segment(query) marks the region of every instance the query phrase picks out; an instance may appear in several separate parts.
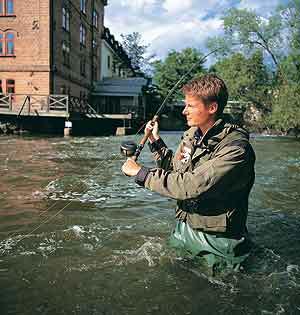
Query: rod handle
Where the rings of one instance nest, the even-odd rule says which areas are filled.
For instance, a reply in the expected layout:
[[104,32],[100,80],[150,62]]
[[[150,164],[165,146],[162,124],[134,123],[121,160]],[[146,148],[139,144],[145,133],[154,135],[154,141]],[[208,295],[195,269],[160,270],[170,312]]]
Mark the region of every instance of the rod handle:
[[[132,159],[136,161],[137,160],[149,137],[151,135],[151,131],[150,130],[146,132],[140,142],[135,153],[132,157]],[[158,121],[159,116],[157,115],[156,115],[152,118],[151,122],[154,123],[157,121]]]

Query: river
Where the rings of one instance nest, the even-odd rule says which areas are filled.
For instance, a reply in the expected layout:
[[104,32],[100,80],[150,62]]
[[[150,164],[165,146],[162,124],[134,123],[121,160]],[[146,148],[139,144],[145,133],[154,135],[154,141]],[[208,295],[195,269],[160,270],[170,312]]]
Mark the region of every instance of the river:
[[[174,201],[138,187],[133,180],[122,175],[120,169],[124,159],[119,153],[120,142],[129,137],[102,137],[72,138],[25,136],[0,136],[0,314],[7,314],[204,314],[300,314],[300,142],[291,138],[252,136],[251,141],[257,154],[256,171],[256,182],[250,197],[248,228],[256,246],[245,272],[230,272],[211,277],[204,268],[188,258],[180,257],[167,246],[167,240],[174,225]],[[166,144],[174,148],[178,144],[180,133],[163,133]],[[148,147],[142,154],[141,161],[147,165],[153,165]]]

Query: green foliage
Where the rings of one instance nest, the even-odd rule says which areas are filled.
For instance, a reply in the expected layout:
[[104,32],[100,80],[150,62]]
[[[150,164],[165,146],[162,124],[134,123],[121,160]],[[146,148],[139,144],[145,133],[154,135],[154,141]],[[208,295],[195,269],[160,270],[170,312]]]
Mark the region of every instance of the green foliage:
[[227,57],[233,53],[234,46],[236,46],[233,42],[233,41],[231,37],[224,37],[214,36],[216,37],[211,37],[207,39],[206,46],[208,47],[209,51],[215,51],[214,55],[218,59],[216,60],[221,60],[225,57]]
[[[153,63],[154,71],[154,82],[158,85],[160,92],[161,97],[165,98],[169,92],[180,79],[181,77],[185,75],[189,72],[191,68],[198,64],[194,69],[185,79],[182,83],[181,86],[192,78],[201,74],[204,72],[203,66],[200,62],[203,55],[197,50],[193,48],[187,48],[179,52],[173,51],[169,53],[165,60],[163,61],[160,60]],[[181,93],[174,94],[170,97],[169,102],[180,99],[183,97]],[[177,90],[178,92],[180,89],[180,85]]]
[[283,61],[281,66],[289,81],[296,82],[300,83],[300,0],[291,0],[284,6],[279,7],[278,9],[283,18],[284,24],[286,28],[286,32],[290,41],[290,46],[289,55],[285,57]]
[[290,84],[281,86],[279,90],[274,94],[273,99],[273,109],[271,114],[268,120],[269,125],[273,128],[278,129],[285,132],[293,128],[300,129],[300,88],[298,84]]
[[291,83],[296,82],[300,83],[300,52],[299,55],[292,53],[291,54],[284,58],[281,63],[281,68],[286,78],[288,80],[286,81]]
[[[229,10],[223,18],[224,30],[224,36],[209,39],[208,44],[210,48],[219,48],[218,53],[219,60],[212,68],[223,77],[229,88],[231,99],[235,99],[249,101],[265,114],[268,113],[268,123],[272,128],[286,131],[290,128],[298,128],[300,119],[299,115],[300,101],[299,93],[300,73],[300,0],[290,0],[286,5],[278,8],[277,12],[268,18],[263,17],[253,11],[233,9]],[[272,59],[276,69],[272,74],[264,64],[262,52],[268,54]],[[234,53],[238,48],[240,53]]]
[[292,50],[296,50],[298,54],[299,53],[300,45],[300,0],[290,0],[286,5],[282,6],[279,7],[278,10],[282,16],[286,27],[291,37],[290,45]]
[[270,87],[270,81],[266,67],[263,62],[263,57],[261,51],[257,51],[247,59],[242,53],[237,53],[216,63],[210,70],[213,71],[223,78],[227,85],[229,92],[230,99],[234,100],[250,102],[256,105],[256,107],[264,111],[268,111],[270,107],[269,93]]
[[268,53],[277,67],[278,61],[282,55],[282,36],[281,38],[282,23],[280,14],[276,14],[272,16],[267,20],[254,12],[244,9],[230,9],[223,18],[224,31],[224,35],[220,37],[210,38],[207,43],[209,48],[219,48],[218,54],[224,55],[224,50],[228,56],[228,54],[238,50],[242,52],[246,55],[252,54],[255,50],[260,49]]

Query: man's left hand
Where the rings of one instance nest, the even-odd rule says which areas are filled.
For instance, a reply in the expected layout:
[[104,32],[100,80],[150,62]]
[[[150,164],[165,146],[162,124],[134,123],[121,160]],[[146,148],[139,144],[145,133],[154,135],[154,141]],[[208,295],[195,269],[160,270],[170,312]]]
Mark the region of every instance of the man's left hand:
[[122,171],[125,175],[130,176],[136,176],[139,171],[141,168],[141,166],[133,160],[130,158],[129,157],[125,163],[124,163],[122,167]]

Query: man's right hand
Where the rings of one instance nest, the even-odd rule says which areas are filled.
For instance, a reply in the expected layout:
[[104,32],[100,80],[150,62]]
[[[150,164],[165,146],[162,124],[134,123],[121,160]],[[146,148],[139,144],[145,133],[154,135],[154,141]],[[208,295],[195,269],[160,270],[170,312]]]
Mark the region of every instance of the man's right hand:
[[151,143],[159,139],[160,138],[159,133],[158,123],[157,121],[153,122],[154,121],[150,121],[146,124],[145,131],[144,129],[145,134],[149,134],[149,140]]

